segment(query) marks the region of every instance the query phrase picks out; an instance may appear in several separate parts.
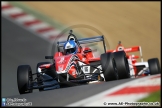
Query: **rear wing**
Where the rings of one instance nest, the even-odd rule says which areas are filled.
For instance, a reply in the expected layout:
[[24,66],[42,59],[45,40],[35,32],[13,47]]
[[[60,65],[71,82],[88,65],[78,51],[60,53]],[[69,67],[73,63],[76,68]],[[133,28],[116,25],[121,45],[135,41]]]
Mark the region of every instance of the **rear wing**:
[[[106,48],[103,34],[102,36],[97,36],[89,38],[78,39],[78,41],[80,44],[84,44],[89,43],[98,42],[102,41],[103,42],[104,50],[106,53]],[[63,47],[63,45],[66,44],[64,43],[68,41],[61,41],[59,42],[58,40],[57,45],[59,47]]]
[[[132,46],[134,47],[124,48],[124,51],[127,53],[131,52],[135,52],[139,51],[140,53],[141,62],[143,62],[143,59],[141,46]],[[116,52],[116,50],[108,50],[107,53],[110,52]]]
[[124,51],[129,53],[130,52],[135,52],[139,51],[140,52],[141,62],[143,62],[142,51],[141,46],[133,46],[135,47],[125,48]]

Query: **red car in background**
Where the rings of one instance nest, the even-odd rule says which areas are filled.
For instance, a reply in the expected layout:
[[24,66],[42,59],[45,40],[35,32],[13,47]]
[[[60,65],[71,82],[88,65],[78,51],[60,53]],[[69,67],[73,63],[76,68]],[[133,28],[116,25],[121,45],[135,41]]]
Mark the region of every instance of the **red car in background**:
[[[127,48],[124,47],[121,43],[121,42],[120,40],[115,50],[108,50],[107,53],[111,53],[110,52],[112,53],[120,51],[124,51],[126,53],[126,57],[128,61],[130,70],[130,75],[132,78],[142,76],[152,75],[156,74],[160,74],[161,72],[161,70],[158,58],[151,58],[146,61],[143,61],[142,49],[141,46],[135,46]],[[130,52],[139,52],[139,55],[130,54]],[[137,60],[140,59],[140,61]]]

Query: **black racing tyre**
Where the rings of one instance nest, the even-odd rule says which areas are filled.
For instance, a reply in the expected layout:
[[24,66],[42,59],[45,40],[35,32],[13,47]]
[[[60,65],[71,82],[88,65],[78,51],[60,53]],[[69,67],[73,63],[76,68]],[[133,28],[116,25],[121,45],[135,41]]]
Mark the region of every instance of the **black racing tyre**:
[[130,77],[130,71],[128,61],[126,55],[124,51],[117,51],[119,52],[114,52],[113,55],[116,65],[117,71],[118,69],[118,73],[119,79],[131,78]]
[[18,65],[17,72],[17,79],[18,89],[20,94],[32,93],[33,91],[31,88],[29,91],[28,87],[32,86],[32,83],[33,79],[31,67],[28,65],[20,65],[19,67]]
[[160,74],[161,74],[161,70],[158,58],[151,58],[153,59],[149,59],[148,62],[150,73],[151,75]]
[[100,58],[102,59],[100,60],[102,69],[104,75],[105,81],[109,81],[116,80],[118,79],[118,75],[117,70],[115,64],[115,62],[113,58],[112,53],[103,53],[105,54],[101,54]]

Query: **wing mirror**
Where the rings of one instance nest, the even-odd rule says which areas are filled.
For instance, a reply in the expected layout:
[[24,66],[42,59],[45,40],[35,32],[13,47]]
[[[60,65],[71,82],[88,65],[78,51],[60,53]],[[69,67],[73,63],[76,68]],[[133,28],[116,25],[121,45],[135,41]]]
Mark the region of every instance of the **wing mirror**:
[[45,59],[53,59],[53,56],[45,56]]
[[85,53],[92,52],[92,50],[90,49],[82,51]]

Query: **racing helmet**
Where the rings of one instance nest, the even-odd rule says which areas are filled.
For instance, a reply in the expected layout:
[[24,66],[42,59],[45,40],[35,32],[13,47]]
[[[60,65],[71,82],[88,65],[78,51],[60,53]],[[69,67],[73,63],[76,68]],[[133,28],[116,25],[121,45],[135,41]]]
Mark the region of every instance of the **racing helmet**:
[[63,47],[65,55],[66,54],[76,54],[77,52],[77,46],[74,40],[70,40],[66,42]]

